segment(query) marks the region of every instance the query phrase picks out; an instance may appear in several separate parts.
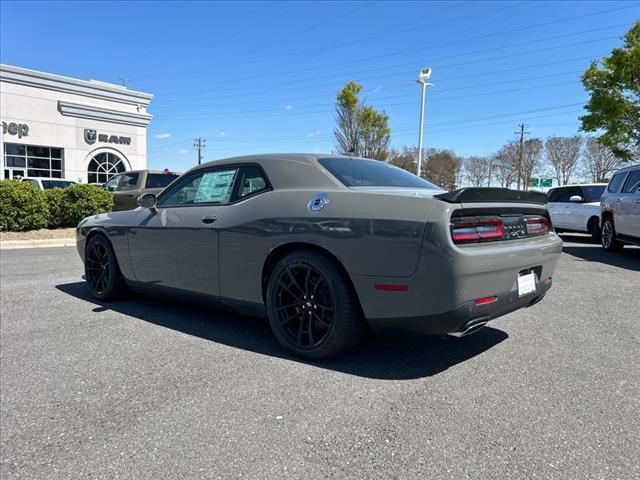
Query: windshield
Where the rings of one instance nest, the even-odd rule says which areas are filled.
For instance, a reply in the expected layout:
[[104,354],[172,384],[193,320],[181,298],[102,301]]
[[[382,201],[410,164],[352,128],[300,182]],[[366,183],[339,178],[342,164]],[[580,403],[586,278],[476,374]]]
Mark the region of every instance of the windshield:
[[146,181],[146,188],[163,188],[170,184],[178,175],[168,174],[148,174]]
[[597,186],[583,186],[581,187],[583,191],[584,195],[584,202],[595,202],[599,201],[607,185],[599,185]]
[[61,180],[41,180],[43,189],[64,188],[68,187],[74,184],[76,182]]
[[325,158],[319,160],[320,164],[324,167],[334,176],[347,187],[363,187],[367,186],[384,187],[397,187],[427,189],[439,189],[441,188],[407,171],[384,162],[384,161],[355,158]]

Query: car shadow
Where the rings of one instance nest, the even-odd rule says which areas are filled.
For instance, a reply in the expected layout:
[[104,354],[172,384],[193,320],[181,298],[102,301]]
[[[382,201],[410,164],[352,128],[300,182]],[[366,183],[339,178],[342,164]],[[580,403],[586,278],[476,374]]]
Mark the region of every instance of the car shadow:
[[[620,252],[605,252],[600,245],[589,242],[589,237],[576,235],[568,236],[563,235],[563,252],[586,261],[595,262],[613,266],[634,271],[640,271],[640,248],[628,245]],[[581,245],[575,245],[567,244],[567,242],[578,243]]]
[[421,378],[435,375],[457,364],[472,358],[490,349],[506,339],[508,335],[503,331],[488,327],[464,338],[438,337],[377,337],[371,334],[366,337],[363,342],[350,352],[335,359],[319,362],[309,362],[287,354],[280,346],[273,335],[266,319],[248,316],[216,308],[201,306],[151,297],[139,296],[108,303],[98,302],[90,295],[85,281],[56,285],[59,291],[79,299],[95,304],[94,313],[112,310],[150,323],[232,347],[367,378],[400,380]]

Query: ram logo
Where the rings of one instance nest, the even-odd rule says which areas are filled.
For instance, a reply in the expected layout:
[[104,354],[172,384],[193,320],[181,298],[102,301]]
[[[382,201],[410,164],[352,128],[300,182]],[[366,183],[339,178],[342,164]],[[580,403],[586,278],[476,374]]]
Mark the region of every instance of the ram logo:
[[94,129],[84,129],[84,139],[86,143],[90,145],[94,144],[97,138],[97,131]]

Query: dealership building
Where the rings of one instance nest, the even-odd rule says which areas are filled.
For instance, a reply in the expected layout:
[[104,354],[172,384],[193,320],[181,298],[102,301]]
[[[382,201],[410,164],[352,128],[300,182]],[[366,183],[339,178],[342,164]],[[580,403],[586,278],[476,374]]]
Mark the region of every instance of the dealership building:
[[0,143],[0,156],[2,160],[0,178],[11,179],[22,177],[47,177],[64,178],[85,183],[103,183],[114,174],[125,171],[146,168],[147,128],[152,116],[146,111],[153,95],[128,89],[122,86],[91,80],[82,80],[6,65],[0,65],[0,115],[2,123],[2,139]]

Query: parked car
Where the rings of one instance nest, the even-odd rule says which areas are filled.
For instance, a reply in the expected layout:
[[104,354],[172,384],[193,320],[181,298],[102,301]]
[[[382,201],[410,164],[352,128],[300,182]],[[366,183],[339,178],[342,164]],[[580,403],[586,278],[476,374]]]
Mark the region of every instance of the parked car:
[[607,183],[596,183],[592,184],[572,185],[553,188],[548,191],[548,209],[556,232],[578,232],[591,234],[594,241],[598,242],[600,237],[600,198],[606,187]]
[[57,178],[47,177],[23,177],[19,180],[22,182],[27,182],[32,184],[41,190],[46,190],[56,188],[66,188],[77,183],[75,181]]
[[376,332],[394,334],[452,334],[459,337],[478,330],[490,320],[540,301],[550,288],[563,243],[551,227],[544,193],[491,188],[471,188],[447,192],[419,177],[381,161],[349,157],[297,154],[241,156],[195,166],[157,196],[149,192],[139,198],[140,209],[98,215],[84,219],[77,228],[77,248],[85,266],[85,276],[91,294],[100,301],[110,300],[127,288],[139,292],[201,300],[209,299],[256,314],[266,314],[276,338],[285,349],[308,359],[328,358],[354,347],[369,325]]
[[104,188],[113,193],[114,199],[114,211],[129,210],[133,209],[137,207],[137,200],[139,196],[145,193],[159,193],[168,185],[180,175],[176,173],[166,171],[138,170],[126,172],[116,175],[104,184]]
[[620,251],[626,243],[640,245],[640,164],[631,166],[618,170],[612,177],[601,199],[601,212],[602,236],[601,243],[603,248],[608,251]]

